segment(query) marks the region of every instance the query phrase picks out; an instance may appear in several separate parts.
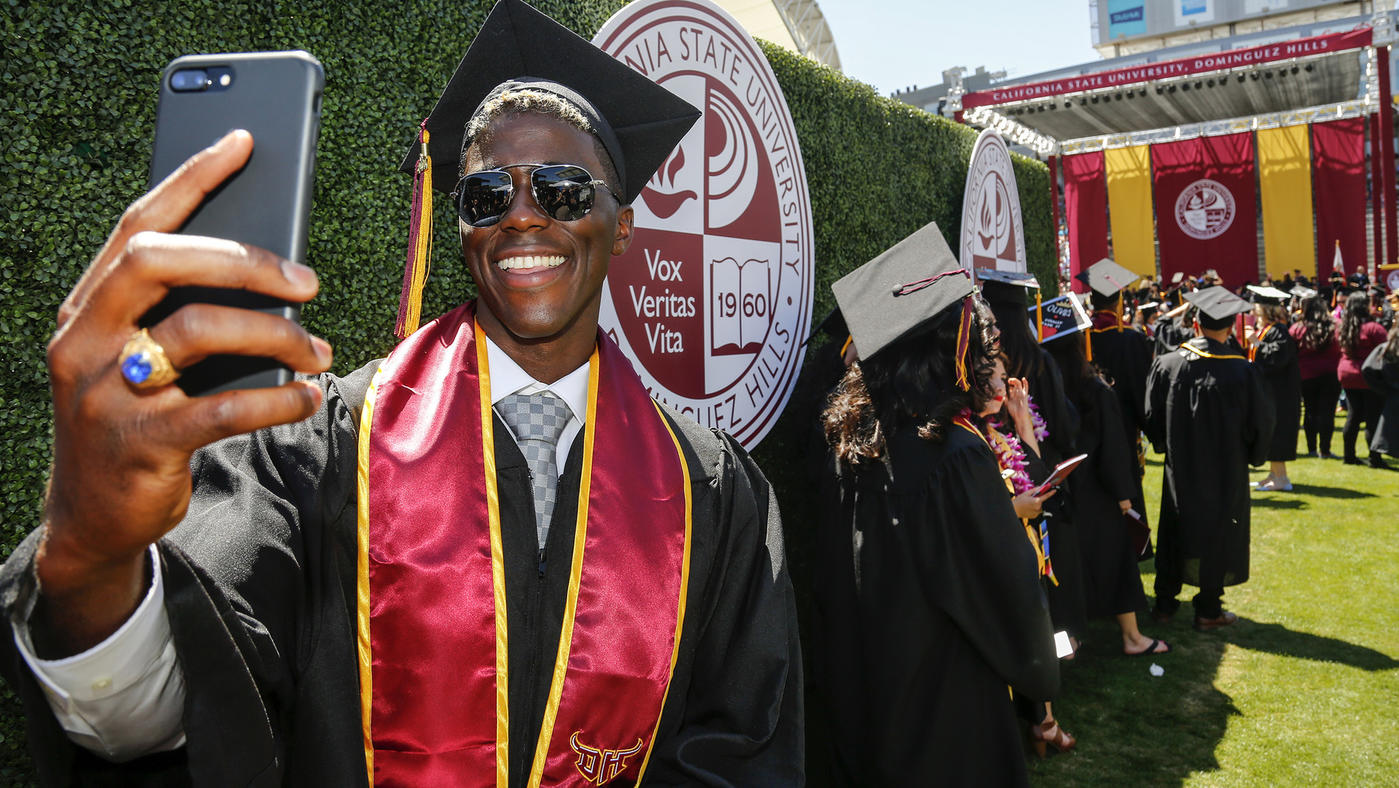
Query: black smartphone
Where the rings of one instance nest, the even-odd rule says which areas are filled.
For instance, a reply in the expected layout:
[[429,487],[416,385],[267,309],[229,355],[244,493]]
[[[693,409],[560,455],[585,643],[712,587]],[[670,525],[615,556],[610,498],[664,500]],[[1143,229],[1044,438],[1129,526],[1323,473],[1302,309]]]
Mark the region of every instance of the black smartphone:
[[[172,61],[162,73],[149,184],[154,186],[194,154],[236,128],[247,129],[254,137],[254,150],[247,164],[207,197],[181,228],[180,233],[229,239],[258,246],[296,262],[305,262],[324,74],[320,62],[304,51],[187,55]],[[219,354],[183,369],[176,383],[190,396],[206,395],[236,389],[275,386],[291,380],[292,372],[271,358]],[[144,326],[154,325],[187,303],[198,302],[260,310],[295,320],[299,318],[299,305],[242,290],[187,287],[175,289],[139,321]]]

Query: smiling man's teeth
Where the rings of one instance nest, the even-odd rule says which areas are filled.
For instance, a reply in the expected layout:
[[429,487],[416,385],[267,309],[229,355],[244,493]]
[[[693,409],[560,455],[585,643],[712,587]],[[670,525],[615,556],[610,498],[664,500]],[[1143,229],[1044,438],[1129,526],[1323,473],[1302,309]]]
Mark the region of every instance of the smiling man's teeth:
[[551,268],[556,267],[564,262],[566,258],[562,256],[518,256],[501,259],[497,263],[498,267],[503,270],[534,268],[538,267]]

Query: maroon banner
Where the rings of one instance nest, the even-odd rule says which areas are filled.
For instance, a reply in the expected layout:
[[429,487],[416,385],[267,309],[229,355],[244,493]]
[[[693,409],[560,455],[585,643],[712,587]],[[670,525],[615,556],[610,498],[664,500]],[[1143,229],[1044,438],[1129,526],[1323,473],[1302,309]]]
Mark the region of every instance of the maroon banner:
[[1010,86],[965,94],[961,102],[964,110],[987,105],[1003,104],[1078,92],[1112,88],[1169,78],[1259,64],[1300,57],[1334,53],[1367,46],[1371,43],[1371,31],[1368,27],[1348,32],[1267,44],[1250,48],[1201,55],[1054,80]]
[[1082,291],[1083,285],[1074,277],[1085,268],[1108,255],[1107,230],[1107,201],[1104,156],[1101,151],[1063,157],[1065,210],[1070,250],[1070,280],[1075,291]]
[[1167,281],[1176,271],[1196,276],[1211,268],[1217,271],[1231,290],[1258,279],[1258,248],[1253,141],[1251,131],[1237,134],[1198,138],[1150,146],[1153,166],[1153,191],[1162,275]]
[[1317,272],[1324,281],[1331,272],[1338,242],[1346,268],[1351,270],[1364,265],[1366,258],[1365,219],[1366,191],[1364,137],[1364,118],[1357,117],[1311,125],[1312,157],[1312,185],[1316,233]]

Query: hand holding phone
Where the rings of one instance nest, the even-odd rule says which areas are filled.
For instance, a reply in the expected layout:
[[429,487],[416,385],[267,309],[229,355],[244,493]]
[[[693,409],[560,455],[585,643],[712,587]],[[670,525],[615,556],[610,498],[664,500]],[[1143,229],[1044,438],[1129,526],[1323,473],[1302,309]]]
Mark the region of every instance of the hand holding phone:
[[[186,56],[172,60],[162,75],[150,179],[152,186],[176,170],[187,158],[234,129],[245,129],[254,136],[254,150],[245,165],[210,193],[178,231],[182,234],[224,239],[251,245],[298,263],[305,262],[321,97],[325,80],[320,64],[309,54],[300,51]],[[279,385],[291,380],[291,371],[253,346],[199,360],[182,369],[176,384],[189,395],[206,395],[223,391]],[[141,318],[141,326],[154,326],[190,304],[256,310],[288,320],[299,319],[299,305],[240,288],[189,285],[173,288],[170,294]],[[196,314],[215,321],[213,310],[201,309]]]
[[[53,464],[44,504],[46,539],[34,565],[45,601],[30,622],[42,657],[65,656],[95,645],[117,628],[138,602],[146,581],[145,549],[179,522],[190,501],[189,461],[195,449],[224,437],[306,418],[314,413],[323,398],[319,386],[309,382],[190,398],[174,386],[136,389],[124,378],[118,361],[124,344],[146,321],[142,318],[175,287],[196,286],[230,289],[300,304],[314,296],[318,286],[315,273],[279,254],[240,241],[174,233],[199,216],[211,195],[227,193],[226,182],[249,165],[256,141],[247,132],[221,133],[198,146],[205,149],[174,164],[172,173],[128,208],[60,309],[48,352],[54,419]],[[324,372],[331,363],[331,347],[283,316],[193,302],[149,326],[149,333],[179,370],[210,356],[256,353],[303,372]]]

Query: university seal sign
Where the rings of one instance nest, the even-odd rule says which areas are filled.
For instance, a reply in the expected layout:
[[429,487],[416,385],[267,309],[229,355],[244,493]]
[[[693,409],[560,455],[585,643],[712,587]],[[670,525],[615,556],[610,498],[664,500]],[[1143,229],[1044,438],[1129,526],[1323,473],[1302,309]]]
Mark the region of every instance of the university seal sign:
[[784,97],[767,62],[747,32],[722,10],[706,0],[637,0],[616,13],[593,38],[597,46],[705,111],[634,203],[637,232],[628,252],[612,261],[603,297],[601,325],[635,363],[652,396],[708,426],[724,429],[750,449],[768,433],[788,401],[804,356],[803,341],[810,332],[814,265],[810,201],[798,142]]
[[1183,190],[1176,200],[1174,213],[1177,224],[1187,236],[1200,240],[1208,240],[1218,237],[1228,230],[1236,214],[1234,197],[1227,187],[1213,179],[1201,179],[1192,183]]
[[985,268],[1025,272],[1027,265],[1021,209],[1009,152],[1004,140],[997,132],[988,129],[981,132],[974,146],[964,191],[960,259],[963,266],[970,269]]

